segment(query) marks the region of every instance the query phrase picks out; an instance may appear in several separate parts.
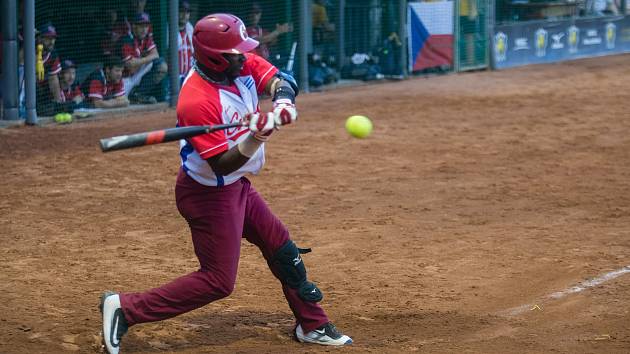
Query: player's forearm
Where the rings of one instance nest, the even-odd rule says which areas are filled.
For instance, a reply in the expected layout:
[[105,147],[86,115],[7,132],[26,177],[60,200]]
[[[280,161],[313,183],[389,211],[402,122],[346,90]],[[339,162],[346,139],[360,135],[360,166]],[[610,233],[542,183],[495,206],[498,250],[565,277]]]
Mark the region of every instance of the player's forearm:
[[129,101],[123,96],[112,99],[106,100],[95,100],[93,103],[95,108],[113,108],[126,107],[129,103]]
[[237,170],[245,164],[249,159],[249,157],[242,155],[239,151],[237,146],[235,146],[227,151],[219,155],[214,156],[208,159],[207,161],[210,165],[212,169],[216,174],[223,175],[228,175],[233,172]]
[[264,36],[259,37],[258,39],[260,43],[267,44],[272,42],[276,40],[280,34],[278,31],[274,31]]
[[154,60],[152,56],[145,56],[147,57],[135,58],[131,59],[125,63],[126,68],[131,72],[134,73],[142,66],[151,62]]
[[146,63],[151,62],[157,59],[159,59],[159,54],[156,48],[154,48],[144,57],[142,58],[146,60]]
[[219,155],[214,156],[207,160],[214,172],[221,175],[228,175],[241,167],[255,154],[262,144],[262,140],[256,138],[250,134],[247,138],[229,150]]
[[61,92],[59,80],[58,75],[51,75],[48,80],[49,80],[49,88],[52,96],[55,101],[60,102],[61,100]]

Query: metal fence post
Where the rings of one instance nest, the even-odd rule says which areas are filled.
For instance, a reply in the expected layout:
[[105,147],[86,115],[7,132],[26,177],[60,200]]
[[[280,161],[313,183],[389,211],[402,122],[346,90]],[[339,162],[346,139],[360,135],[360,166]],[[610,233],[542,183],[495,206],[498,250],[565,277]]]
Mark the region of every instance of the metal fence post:
[[461,68],[460,67],[460,41],[462,40],[460,34],[460,20],[459,16],[460,10],[460,1],[455,0],[454,3],[453,19],[454,27],[453,32],[454,30],[453,53],[453,64],[455,72],[459,72]]
[[495,69],[494,62],[494,41],[493,43],[494,35],[494,29],[496,22],[496,0],[488,0],[488,10],[485,23],[483,24],[486,26],[487,54],[487,58],[486,63],[489,68]]
[[300,31],[299,32],[298,47],[299,69],[300,87],[303,92],[309,92],[308,58],[308,52],[310,48],[312,28],[312,17],[311,0],[300,0],[299,5]]
[[178,47],[179,25],[179,0],[170,0],[169,3],[168,19],[169,37],[169,67],[170,91],[170,101],[169,103],[170,107],[175,107],[177,104],[179,92],[179,65]]
[[400,65],[402,69],[402,73],[403,77],[407,77],[409,73],[407,60],[409,55],[408,50],[407,16],[408,6],[408,0],[399,0],[399,34],[401,42]]
[[337,56],[336,60],[337,68],[340,71],[345,64],[345,60],[346,56],[345,51],[345,0],[339,0],[338,5],[338,22],[336,23],[337,39]]
[[38,119],[37,115],[36,106],[37,99],[36,94],[36,87],[37,83],[35,73],[35,64],[36,60],[35,49],[36,45],[35,38],[35,0],[25,0],[24,5],[24,41],[23,45],[24,51],[24,86],[25,94],[26,116],[26,123],[34,125],[38,123]]
[[2,71],[2,84],[1,82],[2,97],[4,110],[2,118],[8,120],[15,120],[19,119],[18,86],[18,80],[17,76],[18,68],[17,19],[16,0],[3,0],[1,11],[2,26],[1,29],[3,34],[2,43],[3,50]]

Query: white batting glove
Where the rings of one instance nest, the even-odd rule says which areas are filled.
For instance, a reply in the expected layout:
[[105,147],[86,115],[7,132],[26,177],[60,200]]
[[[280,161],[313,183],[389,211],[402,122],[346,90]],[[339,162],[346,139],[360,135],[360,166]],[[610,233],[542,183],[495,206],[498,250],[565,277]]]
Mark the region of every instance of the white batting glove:
[[296,121],[298,116],[295,104],[294,104],[288,99],[277,99],[273,104],[273,109],[270,113],[273,117],[274,124],[276,129],[284,125],[290,124]]
[[268,140],[269,136],[273,131],[275,126],[274,120],[271,112],[265,113],[257,113],[250,113],[245,116],[244,119],[254,138],[260,141],[264,142]]

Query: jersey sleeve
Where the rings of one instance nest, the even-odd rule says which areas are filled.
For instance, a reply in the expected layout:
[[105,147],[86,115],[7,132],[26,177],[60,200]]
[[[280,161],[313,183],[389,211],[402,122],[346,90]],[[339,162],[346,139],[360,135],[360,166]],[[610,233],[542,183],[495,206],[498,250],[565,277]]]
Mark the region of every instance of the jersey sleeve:
[[143,54],[145,54],[156,48],[158,48],[157,47],[153,39],[153,38],[152,34],[151,36],[147,36],[145,40],[144,41],[144,47]]
[[89,84],[88,91],[88,97],[92,100],[103,100],[103,94],[104,90],[103,83],[99,80],[91,80]]
[[[177,107],[177,114],[178,126],[182,127],[189,126],[222,124],[221,113],[218,104],[214,105],[210,104],[202,104],[198,102],[186,100],[185,97],[180,96],[180,100]],[[227,138],[224,131],[220,130],[215,132],[194,137],[187,139],[204,160],[228,150],[228,145]]]
[[123,61],[125,62],[130,60],[136,56],[136,50],[135,48],[133,39],[127,36],[121,42],[121,47],[120,51],[122,58]]
[[118,97],[122,96],[126,94],[123,82],[121,79],[119,82],[113,85],[113,97]]
[[61,70],[60,58],[59,57],[55,50],[51,51],[51,56],[48,62],[49,64],[47,70],[49,75],[53,75],[58,74]]
[[76,97],[80,97],[84,98],[84,96],[78,84],[74,88],[72,95],[72,99],[74,99]]
[[246,55],[247,59],[245,63],[244,70],[249,70],[252,76],[256,83],[256,90],[260,95],[264,90],[270,79],[271,80],[278,71],[278,69],[266,60],[255,54],[249,53]]

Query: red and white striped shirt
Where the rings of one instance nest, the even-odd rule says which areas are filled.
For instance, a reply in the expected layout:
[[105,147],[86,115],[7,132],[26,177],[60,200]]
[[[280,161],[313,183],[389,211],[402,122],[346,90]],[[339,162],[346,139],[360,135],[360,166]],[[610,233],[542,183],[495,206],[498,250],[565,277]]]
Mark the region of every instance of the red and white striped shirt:
[[192,67],[192,57],[193,53],[192,44],[192,40],[185,30],[180,32],[180,44],[178,48],[179,58],[179,72],[180,76],[185,76]]

